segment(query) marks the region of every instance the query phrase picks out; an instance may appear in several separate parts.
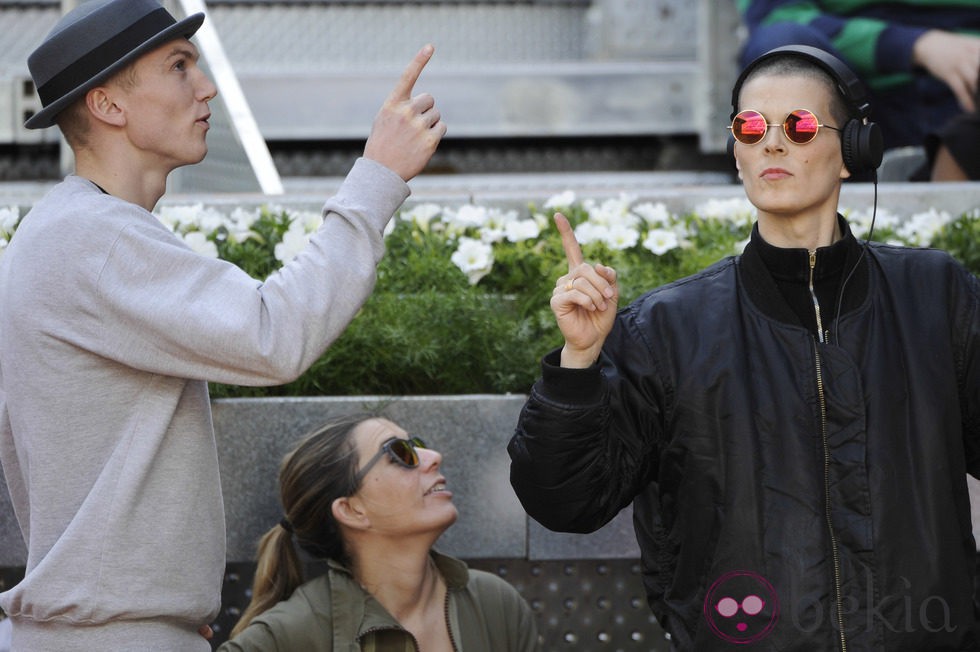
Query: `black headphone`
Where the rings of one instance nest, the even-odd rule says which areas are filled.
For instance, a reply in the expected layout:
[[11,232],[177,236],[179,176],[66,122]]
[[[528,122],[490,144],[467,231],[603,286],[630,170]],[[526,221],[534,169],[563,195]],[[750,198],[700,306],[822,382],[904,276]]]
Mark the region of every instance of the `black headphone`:
[[[867,121],[870,107],[863,84],[847,65],[839,59],[823,50],[805,45],[788,45],[773,49],[759,56],[745,67],[735,83],[732,94],[732,120],[737,113],[739,93],[746,78],[759,64],[775,56],[788,53],[804,58],[825,70],[833,79],[849,110],[850,117],[841,130],[841,140],[843,163],[852,174],[876,171],[882,160],[884,147],[881,131],[877,124]],[[734,138],[729,138],[729,153],[733,154]]]

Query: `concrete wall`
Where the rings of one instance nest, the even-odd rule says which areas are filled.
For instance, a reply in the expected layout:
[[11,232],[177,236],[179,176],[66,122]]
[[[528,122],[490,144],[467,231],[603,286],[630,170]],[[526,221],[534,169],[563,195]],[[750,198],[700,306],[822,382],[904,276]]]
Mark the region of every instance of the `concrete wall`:
[[[282,515],[277,496],[277,468],[282,457],[300,437],[333,416],[382,407],[384,414],[443,454],[443,470],[461,516],[440,540],[438,548],[463,558],[570,559],[638,558],[629,508],[596,534],[576,535],[551,533],[527,518],[509,484],[509,458],[506,451],[524,396],[481,395],[433,397],[333,397],[278,399],[225,399],[213,401],[213,409],[226,511],[229,562],[251,562],[258,538],[269,528],[277,524]],[[0,491],[0,566],[24,566],[27,555],[6,491]]]

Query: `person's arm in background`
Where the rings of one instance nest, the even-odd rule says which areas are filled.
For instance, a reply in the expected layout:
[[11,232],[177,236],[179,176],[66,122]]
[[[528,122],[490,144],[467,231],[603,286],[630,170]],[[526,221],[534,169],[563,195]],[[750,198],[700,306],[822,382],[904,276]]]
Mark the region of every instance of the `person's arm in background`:
[[[915,3],[903,10],[901,6],[874,7],[889,4],[861,1],[851,2],[855,12],[863,10],[875,16],[847,16],[826,11],[820,2],[785,0],[736,0],[737,8],[750,33],[777,23],[791,23],[809,28],[818,34],[874,89],[881,89],[908,82],[915,68],[920,67],[950,86],[962,106],[968,110],[972,103],[968,89],[975,83],[977,69],[980,63],[980,37],[964,34],[957,34],[940,28],[965,24],[957,16],[977,12],[976,6],[963,1],[961,8],[936,9],[934,23],[913,26],[901,20],[905,11],[921,18],[925,13]],[[885,9],[896,12],[896,21],[880,18]]]
[[978,91],[977,84],[980,77],[980,37],[966,34],[959,34],[938,30],[928,30],[915,41],[913,49],[913,62],[950,87],[964,111],[969,113],[977,110],[975,99]]

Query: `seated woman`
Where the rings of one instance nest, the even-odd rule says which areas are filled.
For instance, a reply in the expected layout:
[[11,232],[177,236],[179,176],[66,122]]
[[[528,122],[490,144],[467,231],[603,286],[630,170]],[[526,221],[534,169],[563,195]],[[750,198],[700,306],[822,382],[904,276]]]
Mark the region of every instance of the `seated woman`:
[[[443,457],[387,419],[368,415],[344,417],[315,431],[286,456],[280,468],[280,498],[287,517],[262,537],[251,603],[219,652],[364,650],[496,652],[538,650],[538,638],[533,612],[514,588],[496,575],[466,568],[465,563],[432,550],[433,544],[458,516],[440,466]],[[327,573],[305,582],[296,545],[314,557],[327,560]]]

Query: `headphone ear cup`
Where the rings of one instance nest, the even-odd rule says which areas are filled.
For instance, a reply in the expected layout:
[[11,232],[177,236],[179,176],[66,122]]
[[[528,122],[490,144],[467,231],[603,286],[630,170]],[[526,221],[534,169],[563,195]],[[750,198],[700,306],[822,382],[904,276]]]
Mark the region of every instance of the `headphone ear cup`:
[[864,156],[863,160],[866,169],[870,171],[878,168],[882,162],[884,149],[883,138],[880,127],[876,123],[870,122],[861,126],[860,137],[860,148]]
[[861,126],[858,120],[854,119],[849,119],[842,129],[841,136],[841,140],[842,156],[845,167],[852,174],[856,174],[862,172],[862,167],[859,163],[860,138],[858,132]]
[[856,119],[850,119],[843,128],[841,137],[842,157],[846,168],[853,174],[869,172],[878,168],[882,160],[883,154],[883,140],[880,128],[875,122],[863,123]]

